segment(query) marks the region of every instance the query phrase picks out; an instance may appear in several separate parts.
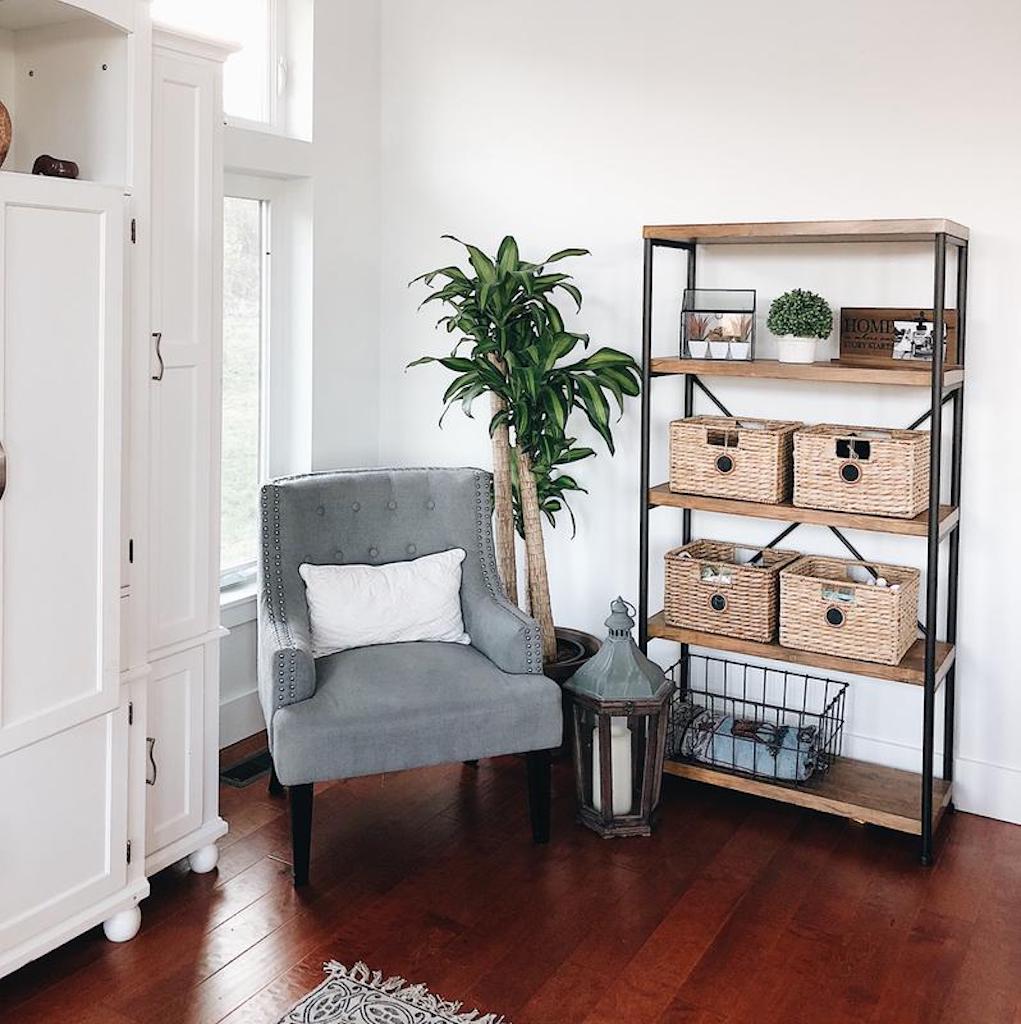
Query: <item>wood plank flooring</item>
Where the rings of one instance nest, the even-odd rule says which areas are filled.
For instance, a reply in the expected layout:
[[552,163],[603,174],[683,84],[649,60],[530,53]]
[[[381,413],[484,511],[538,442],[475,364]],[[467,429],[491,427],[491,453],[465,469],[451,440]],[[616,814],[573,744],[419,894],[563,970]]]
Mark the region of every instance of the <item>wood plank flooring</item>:
[[297,895],[291,888],[286,801],[269,798],[263,780],[243,790],[223,788],[222,809],[231,826],[217,873],[196,877],[176,866],[155,877],[138,938],[120,947],[106,942],[97,929],[0,982],[0,1021],[16,1024],[270,1024],[320,979],[323,960],[365,961],[376,969],[426,983],[434,992],[504,1015],[514,1024],[960,1024],[1021,1024],[1021,828],[959,813],[946,820],[936,867],[921,869],[910,837],[671,777],[665,778],[661,826],[652,838],[604,841],[574,823],[572,780],[567,763],[555,766],[554,839],[548,848],[533,848],[526,819],[524,761],[504,757],[472,768],[453,766],[317,786],[311,887]]

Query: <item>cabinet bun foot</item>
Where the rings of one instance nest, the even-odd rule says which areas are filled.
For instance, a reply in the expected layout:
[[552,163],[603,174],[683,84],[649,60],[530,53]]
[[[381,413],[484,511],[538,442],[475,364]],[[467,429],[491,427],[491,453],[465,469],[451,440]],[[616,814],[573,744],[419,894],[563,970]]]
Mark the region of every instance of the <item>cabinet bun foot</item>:
[[219,855],[218,845],[214,843],[200,848],[188,857],[189,866],[192,872],[201,874],[210,872],[217,866]]
[[103,922],[103,930],[106,938],[111,942],[120,943],[129,941],[135,937],[139,930],[142,916],[140,908],[136,906],[118,913],[109,918]]

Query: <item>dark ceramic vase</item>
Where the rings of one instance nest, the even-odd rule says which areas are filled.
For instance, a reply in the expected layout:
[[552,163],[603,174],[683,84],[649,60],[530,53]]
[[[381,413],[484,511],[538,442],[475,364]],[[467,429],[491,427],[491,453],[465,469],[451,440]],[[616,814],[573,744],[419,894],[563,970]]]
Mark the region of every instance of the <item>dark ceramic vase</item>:
[[[544,674],[555,682],[561,687],[593,656],[600,650],[601,642],[597,637],[582,631],[558,627],[555,630],[557,641],[557,660],[544,665]],[[561,747],[553,754],[557,757],[570,755],[571,746],[568,725],[571,720],[569,712],[568,698],[562,695],[565,733]]]

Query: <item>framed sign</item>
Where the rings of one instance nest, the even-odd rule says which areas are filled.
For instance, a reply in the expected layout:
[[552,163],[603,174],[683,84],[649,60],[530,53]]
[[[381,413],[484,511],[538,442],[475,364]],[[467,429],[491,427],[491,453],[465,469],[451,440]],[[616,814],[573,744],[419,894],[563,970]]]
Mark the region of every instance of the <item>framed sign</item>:
[[[933,311],[929,309],[907,308],[842,308],[840,315],[840,360],[844,362],[874,365],[889,365],[903,361],[931,361],[933,353]],[[957,310],[946,310],[944,328],[944,360],[947,365],[957,365]]]

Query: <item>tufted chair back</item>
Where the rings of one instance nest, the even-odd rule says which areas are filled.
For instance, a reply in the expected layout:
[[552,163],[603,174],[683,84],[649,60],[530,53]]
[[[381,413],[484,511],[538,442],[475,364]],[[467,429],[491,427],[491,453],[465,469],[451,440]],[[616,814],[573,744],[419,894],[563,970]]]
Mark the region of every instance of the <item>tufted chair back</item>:
[[456,547],[466,550],[462,571],[462,610],[467,631],[473,633],[473,610],[491,600],[504,598],[497,570],[492,535],[491,474],[472,468],[433,469],[390,469],[317,473],[276,480],[262,487],[260,590],[268,603],[268,620],[277,623],[292,623],[308,631],[308,614],[304,584],[298,572],[301,563],[376,565],[410,559]]

